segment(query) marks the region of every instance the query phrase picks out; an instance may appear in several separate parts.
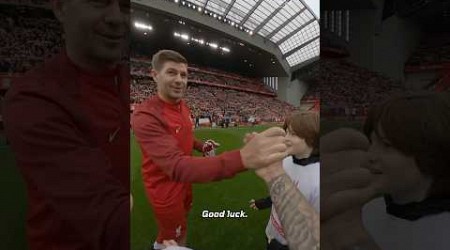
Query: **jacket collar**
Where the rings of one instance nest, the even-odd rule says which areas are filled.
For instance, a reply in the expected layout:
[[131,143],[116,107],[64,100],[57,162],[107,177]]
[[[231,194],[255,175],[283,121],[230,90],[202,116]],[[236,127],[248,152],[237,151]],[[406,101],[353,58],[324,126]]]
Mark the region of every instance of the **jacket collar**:
[[430,215],[437,214],[445,212],[450,212],[450,199],[446,199],[428,198],[423,201],[419,202],[413,202],[405,204],[400,205],[395,203],[389,195],[387,195],[384,197],[386,205],[386,212],[389,214],[402,219],[413,221]]
[[175,104],[169,103],[165,101],[157,94],[154,95],[156,96],[152,97],[157,100],[157,102],[164,106],[171,107],[171,108],[175,108],[184,106],[185,103],[184,100],[179,100],[181,101]]
[[304,166],[318,162],[320,161],[319,155],[311,155],[311,156],[307,158],[299,159],[294,156],[292,156],[294,164]]
[[82,74],[96,76],[112,76],[116,75],[119,88],[121,94],[121,98],[124,104],[129,105],[129,91],[130,75],[129,68],[124,65],[119,64],[116,69],[106,72],[102,74],[93,74],[83,70],[73,63],[68,56],[66,51],[64,48],[60,53],[55,56],[47,61],[46,62],[44,68],[44,76],[52,76],[56,77],[56,80],[60,79],[64,79],[64,81],[58,81],[66,91],[73,95],[79,95],[79,78]]

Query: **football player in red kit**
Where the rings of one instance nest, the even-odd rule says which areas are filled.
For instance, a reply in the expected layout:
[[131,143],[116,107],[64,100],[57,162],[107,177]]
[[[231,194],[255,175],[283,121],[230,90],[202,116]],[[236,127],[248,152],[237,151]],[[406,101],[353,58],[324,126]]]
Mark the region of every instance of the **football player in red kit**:
[[26,184],[28,201],[27,231],[28,247],[32,250],[55,250],[84,249],[88,250],[129,249],[129,214],[130,210],[129,177],[129,68],[120,64],[127,41],[129,22],[129,0],[92,1],[80,0],[51,0],[55,16],[61,23],[64,31],[65,45],[60,54],[48,60],[12,84],[6,96],[3,110],[6,134]]
[[223,153],[219,156],[205,157],[192,157],[193,148],[204,153],[205,144],[194,138],[192,122],[190,118],[190,110],[182,99],[186,91],[188,75],[188,69],[187,60],[177,52],[169,50],[161,50],[153,56],[151,74],[157,85],[158,93],[138,106],[132,116],[132,127],[143,154],[142,173],[147,195],[154,211],[159,231],[153,249],[163,249],[162,241],[175,239],[180,245],[185,245],[186,239],[187,216],[192,204],[192,182],[209,182],[233,177],[234,175],[247,169],[256,169],[281,160],[287,155],[284,140],[285,132],[280,128],[271,128],[255,137],[252,141],[241,149]]

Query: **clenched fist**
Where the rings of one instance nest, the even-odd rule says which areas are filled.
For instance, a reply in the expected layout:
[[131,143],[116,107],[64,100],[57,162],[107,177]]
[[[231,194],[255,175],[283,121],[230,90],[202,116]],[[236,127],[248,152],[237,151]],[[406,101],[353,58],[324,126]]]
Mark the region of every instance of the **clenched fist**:
[[321,138],[321,237],[323,240],[322,249],[349,249],[361,247],[361,249],[379,249],[365,229],[361,217],[361,210],[364,204],[381,194],[380,177],[380,173],[372,169],[368,163],[370,156],[367,151],[370,144],[366,136],[355,130],[351,129],[338,129],[328,134]]
[[359,208],[372,199],[379,195],[381,188],[379,179],[379,172],[370,168],[369,160],[370,162],[370,155],[367,151],[370,145],[368,139],[358,131],[351,129],[338,129],[324,136],[321,140],[321,200],[322,204],[321,219],[325,221],[329,217],[352,208]]

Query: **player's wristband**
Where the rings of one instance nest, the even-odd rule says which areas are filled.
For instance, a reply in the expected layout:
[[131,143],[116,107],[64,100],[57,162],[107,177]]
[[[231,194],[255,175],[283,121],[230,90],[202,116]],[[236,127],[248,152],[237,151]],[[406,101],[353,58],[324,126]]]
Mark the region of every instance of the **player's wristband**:
[[259,210],[268,208],[272,206],[272,201],[270,195],[269,197],[262,199],[257,200],[255,201],[255,205]]

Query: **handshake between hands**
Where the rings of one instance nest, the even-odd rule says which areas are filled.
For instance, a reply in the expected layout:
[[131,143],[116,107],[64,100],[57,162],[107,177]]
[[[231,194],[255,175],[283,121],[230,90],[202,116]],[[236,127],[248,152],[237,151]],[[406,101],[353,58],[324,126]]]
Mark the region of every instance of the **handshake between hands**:
[[[321,212],[323,219],[327,219],[338,213],[345,211],[349,207],[360,207],[372,199],[381,195],[386,185],[383,173],[370,164],[371,159],[371,155],[368,151],[370,143],[367,137],[358,131],[351,129],[338,129],[322,137],[320,142],[321,146],[320,150],[321,156],[321,201],[324,206]],[[285,143],[285,131],[279,127],[274,127],[259,133],[248,133],[244,138],[245,145],[241,150],[241,155],[244,166],[248,169],[254,169],[258,175],[265,180],[268,181],[284,173],[281,165],[283,159],[289,155],[289,149]],[[328,208],[334,208],[329,211]]]
[[[321,238],[326,239],[321,246],[325,249],[349,249],[353,247],[361,247],[369,249],[378,249],[363,225],[362,218],[362,207],[371,200],[381,196],[386,190],[386,178],[381,170],[370,164],[372,156],[369,151],[370,143],[366,136],[358,131],[351,129],[338,129],[322,137],[320,142],[321,168]],[[285,132],[280,128],[274,127],[259,133],[247,134],[244,139],[245,146],[241,150],[241,155],[244,166],[248,169],[254,169],[257,175],[268,183],[284,173],[282,166],[282,160],[289,155],[289,150],[285,143]]]
[[260,133],[255,132],[246,134],[244,138],[244,146],[240,151],[243,165],[248,169],[253,169],[257,175],[268,183],[269,182],[284,173],[282,166],[282,160],[289,155],[288,148],[285,143],[286,132],[282,129],[278,127],[272,127]]
[[[283,173],[281,163],[284,158],[288,156],[287,147],[285,143],[285,136],[286,134],[284,130],[278,127],[272,127],[260,133],[255,132],[246,134],[244,141],[244,146],[240,151],[242,162],[245,168],[256,170],[256,173],[267,182]],[[203,156],[208,157],[215,156],[215,149],[221,145],[213,140],[207,140],[203,145],[202,152],[203,150]]]

